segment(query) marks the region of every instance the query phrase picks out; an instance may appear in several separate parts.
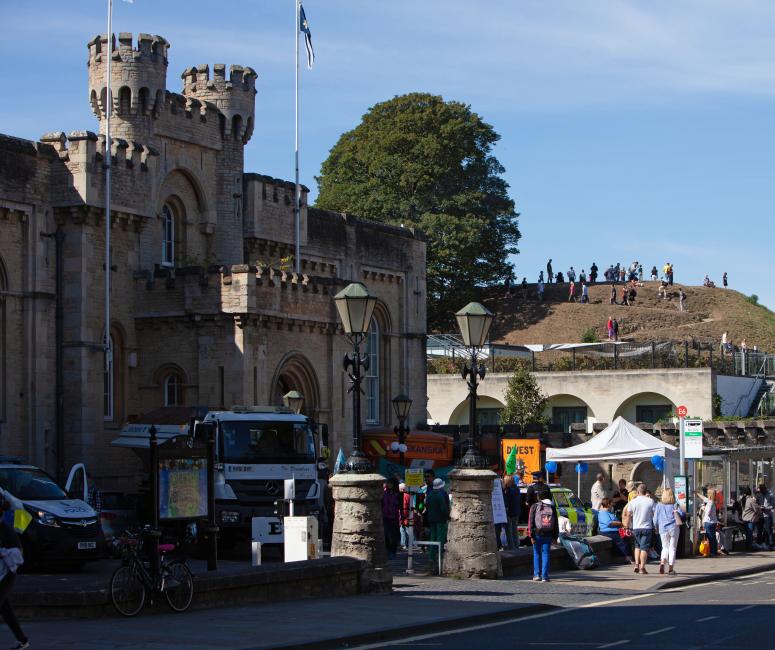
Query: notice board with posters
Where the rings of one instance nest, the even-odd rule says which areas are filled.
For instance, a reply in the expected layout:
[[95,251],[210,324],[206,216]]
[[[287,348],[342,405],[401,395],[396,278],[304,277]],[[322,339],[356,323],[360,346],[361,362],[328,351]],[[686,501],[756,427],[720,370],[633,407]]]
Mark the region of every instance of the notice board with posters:
[[203,458],[190,458],[164,458],[159,460],[158,470],[159,488],[159,519],[178,519],[207,517],[207,460]]
[[504,438],[501,442],[501,450],[504,466],[512,450],[516,445],[517,453],[517,459],[523,461],[525,468],[524,477],[526,483],[531,481],[531,474],[532,472],[541,470],[541,465],[540,452],[541,444],[539,439],[512,439]]

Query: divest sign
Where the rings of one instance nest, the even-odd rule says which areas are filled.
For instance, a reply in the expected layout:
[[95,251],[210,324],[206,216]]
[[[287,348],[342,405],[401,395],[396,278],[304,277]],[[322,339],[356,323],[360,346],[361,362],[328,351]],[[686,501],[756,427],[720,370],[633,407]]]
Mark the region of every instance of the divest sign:
[[512,449],[516,446],[517,450],[517,459],[522,460],[525,466],[525,481],[529,483],[531,472],[541,471],[540,450],[540,440],[536,439],[502,439],[502,453],[504,465]]
[[684,456],[688,459],[701,459],[703,456],[703,421],[700,419],[684,419]]

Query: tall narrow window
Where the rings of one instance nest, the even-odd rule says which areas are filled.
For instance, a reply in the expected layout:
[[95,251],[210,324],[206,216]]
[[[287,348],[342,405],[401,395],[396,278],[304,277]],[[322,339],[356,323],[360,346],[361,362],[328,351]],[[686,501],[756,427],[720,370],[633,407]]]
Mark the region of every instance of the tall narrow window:
[[6,309],[5,311],[6,299],[5,292],[7,287],[4,269],[2,261],[0,261],[0,422],[4,421],[6,416],[6,394],[7,390],[6,359]]
[[175,241],[175,218],[172,210],[168,205],[164,205],[162,212],[162,257],[161,262],[162,266],[170,267],[174,267]]
[[115,349],[112,335],[109,340],[109,344],[104,354],[103,387],[103,397],[104,417],[105,421],[112,421],[114,417],[115,394],[114,396],[115,376],[114,371],[115,367],[113,355]]
[[366,422],[370,424],[377,424],[380,420],[380,338],[379,327],[376,320],[372,319],[366,341],[366,352],[369,362],[369,367],[365,374],[366,412]]
[[183,404],[182,393],[183,382],[180,373],[172,372],[167,375],[164,380],[164,406],[179,406]]

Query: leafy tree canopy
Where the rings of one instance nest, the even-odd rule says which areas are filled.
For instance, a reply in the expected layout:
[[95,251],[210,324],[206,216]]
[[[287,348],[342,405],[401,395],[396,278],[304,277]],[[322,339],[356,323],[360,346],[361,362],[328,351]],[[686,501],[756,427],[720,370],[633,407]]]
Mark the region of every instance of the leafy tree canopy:
[[412,93],[372,106],[356,128],[342,135],[321,167],[316,207],[355,214],[385,223],[418,227],[427,235],[427,279],[429,325],[432,329],[448,328],[453,321],[452,314],[477,296],[478,289],[503,282],[514,272],[506,257],[518,252],[516,245],[520,236],[514,202],[508,195],[508,185],[500,175],[505,171],[491,151],[500,136],[467,105],[425,93]]
[[505,424],[519,424],[522,428],[527,424],[546,424],[544,413],[546,407],[547,399],[537,384],[536,380],[528,369],[523,366],[518,366],[508,381],[505,393],[505,407],[501,413],[501,422]]

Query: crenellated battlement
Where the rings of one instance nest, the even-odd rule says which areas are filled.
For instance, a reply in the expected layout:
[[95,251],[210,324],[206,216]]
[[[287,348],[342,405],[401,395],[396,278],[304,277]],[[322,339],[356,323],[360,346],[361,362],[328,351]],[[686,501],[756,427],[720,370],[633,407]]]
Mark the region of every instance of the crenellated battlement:
[[247,143],[252,134],[254,126],[254,112],[257,74],[252,68],[235,65],[230,66],[228,79],[225,64],[214,64],[211,76],[209,65],[201,65],[188,68],[181,75],[183,82],[183,95],[190,99],[213,104],[224,116],[223,135]]
[[[134,44],[132,33],[121,32],[118,37],[119,48],[115,48],[115,36],[112,45],[114,60],[119,60],[123,62],[130,62],[145,59],[155,64],[160,63],[167,64],[167,52],[170,46],[168,42],[161,36],[142,33],[138,34],[136,48]],[[103,34],[95,37],[88,43],[89,51],[89,63],[102,63],[108,51],[107,35]]]

